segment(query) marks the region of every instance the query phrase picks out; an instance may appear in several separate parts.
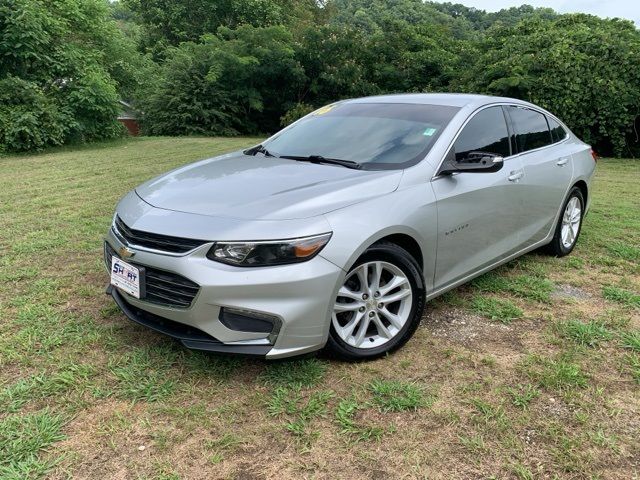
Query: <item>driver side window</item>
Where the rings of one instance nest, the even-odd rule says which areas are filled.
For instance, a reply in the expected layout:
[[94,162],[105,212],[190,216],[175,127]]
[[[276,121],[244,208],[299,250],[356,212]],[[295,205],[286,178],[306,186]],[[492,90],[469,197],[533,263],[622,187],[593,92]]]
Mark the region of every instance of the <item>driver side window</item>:
[[454,147],[456,161],[460,161],[470,156],[469,154],[473,152],[479,152],[490,153],[506,157],[511,156],[508,131],[502,107],[498,106],[487,108],[476,114],[465,126],[455,142]]

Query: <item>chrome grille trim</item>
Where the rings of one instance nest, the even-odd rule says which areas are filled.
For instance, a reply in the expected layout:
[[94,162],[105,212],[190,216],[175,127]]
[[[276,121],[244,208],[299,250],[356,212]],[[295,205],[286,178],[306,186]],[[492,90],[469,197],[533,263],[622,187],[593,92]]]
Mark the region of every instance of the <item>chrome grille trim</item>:
[[200,246],[210,242],[203,240],[190,239],[146,232],[129,228],[117,214],[116,214],[112,227],[115,234],[128,245],[134,247],[139,247],[159,252],[165,252],[171,254],[184,254]]
[[[200,286],[194,282],[180,275],[170,272],[143,265],[138,264],[127,261],[128,263],[145,269],[145,289],[146,293],[145,297],[139,300],[157,305],[166,306],[174,308],[189,308],[200,289]],[[114,255],[119,258],[114,249],[105,241],[104,248],[105,263],[109,271],[111,267],[112,258]]]

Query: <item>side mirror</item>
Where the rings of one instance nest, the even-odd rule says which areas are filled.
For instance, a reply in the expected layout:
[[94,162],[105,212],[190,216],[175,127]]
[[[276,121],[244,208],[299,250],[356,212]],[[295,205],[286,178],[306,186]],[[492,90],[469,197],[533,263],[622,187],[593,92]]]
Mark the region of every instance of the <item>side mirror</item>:
[[466,172],[487,173],[499,171],[503,166],[504,158],[496,154],[485,152],[469,152],[462,158],[456,161],[454,155],[448,155],[443,163],[439,175],[451,174],[455,172]]

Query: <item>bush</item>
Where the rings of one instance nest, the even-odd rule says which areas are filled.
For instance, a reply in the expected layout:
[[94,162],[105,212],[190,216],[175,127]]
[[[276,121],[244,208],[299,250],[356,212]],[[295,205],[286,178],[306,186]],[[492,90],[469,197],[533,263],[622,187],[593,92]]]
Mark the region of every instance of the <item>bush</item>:
[[4,149],[10,151],[17,151],[40,150],[48,146],[60,145],[64,142],[70,118],[34,83],[11,76],[0,81],[0,146]]
[[291,104],[287,99],[293,98],[304,77],[302,68],[295,58],[291,34],[282,26],[262,28],[244,26],[234,30],[219,28],[217,35],[207,35],[199,42],[187,42],[169,50],[160,74],[160,81],[157,89],[146,97],[139,98],[139,103],[145,113],[143,127],[145,132],[156,135],[185,135],[196,134],[213,135],[258,134],[276,130],[279,126],[278,121]]
[[548,109],[559,116],[583,140],[594,145],[597,151],[606,154],[624,155],[639,150],[640,145],[632,134],[640,106],[640,33],[631,22],[616,19],[606,20],[587,15],[561,15],[554,20],[528,19],[508,28],[498,27],[490,30],[480,47],[481,53],[475,65],[458,83],[461,89],[519,98],[530,101]]
[[138,56],[132,42],[128,41],[110,18],[107,3],[101,0],[66,0],[62,1],[28,0],[4,0],[0,5],[0,119],[0,151],[32,151],[73,141],[88,141],[112,137],[122,133],[122,127],[116,122],[119,94],[117,90],[127,91],[138,77],[130,72]]

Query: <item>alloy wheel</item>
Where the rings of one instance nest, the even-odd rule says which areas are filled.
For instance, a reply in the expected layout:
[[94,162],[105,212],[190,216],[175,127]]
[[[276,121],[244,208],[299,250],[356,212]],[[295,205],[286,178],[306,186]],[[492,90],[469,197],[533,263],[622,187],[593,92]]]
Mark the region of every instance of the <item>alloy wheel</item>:
[[582,216],[582,212],[580,200],[574,196],[568,202],[563,215],[561,230],[561,240],[564,247],[568,249],[572,247],[575,242],[579,232]]
[[389,262],[379,261],[372,261],[357,266],[346,276],[345,281],[338,293],[332,316],[333,327],[343,341],[353,347],[366,349],[380,346],[388,342],[398,334],[409,319],[413,300],[413,294],[409,280],[402,270]]

